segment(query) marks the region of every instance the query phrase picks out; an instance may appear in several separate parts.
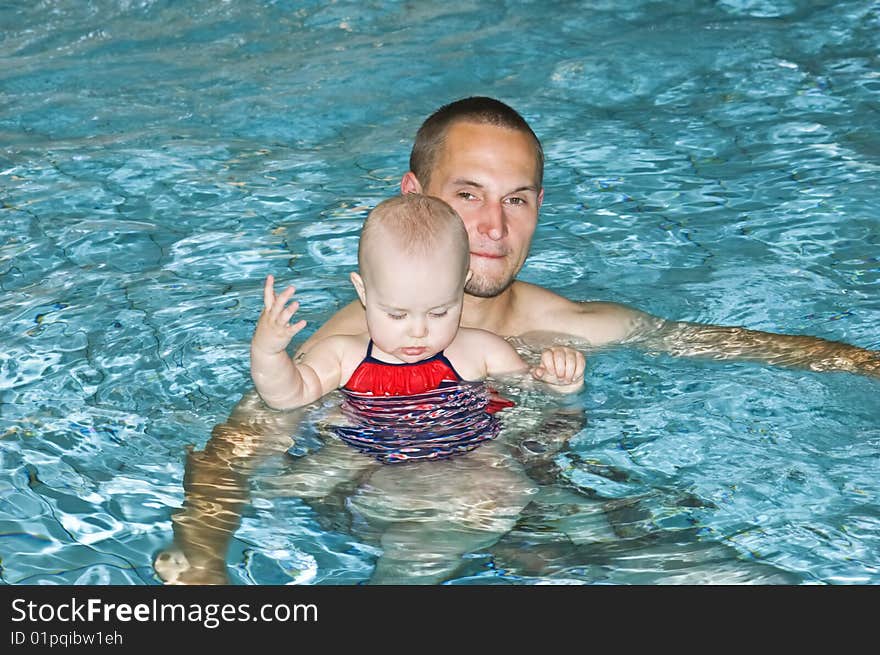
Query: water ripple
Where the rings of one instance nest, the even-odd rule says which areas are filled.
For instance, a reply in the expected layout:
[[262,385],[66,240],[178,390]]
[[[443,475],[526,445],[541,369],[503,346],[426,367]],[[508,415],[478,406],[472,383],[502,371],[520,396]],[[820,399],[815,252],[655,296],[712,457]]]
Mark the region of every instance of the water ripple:
[[[574,298],[627,302],[659,316],[839,339],[878,349],[880,235],[876,213],[880,144],[877,134],[876,3],[733,0],[682,7],[645,1],[594,0],[585,12],[560,13],[537,3],[495,6],[491,15],[468,3],[311,3],[292,10],[289,3],[46,2],[3,5],[0,38],[0,289],[0,534],[4,581],[16,584],[157,584],[150,559],[171,541],[171,513],[182,505],[186,447],[202,448],[250,385],[247,354],[266,274],[297,286],[308,334],[354,296],[346,275],[355,267],[357,230],[371,207],[396,192],[420,118],[452,98],[485,93],[511,102],[535,126],[547,153],[545,204],[524,277]],[[875,583],[878,577],[876,382],[856,376],[775,369],[751,363],[686,361],[621,348],[590,351],[587,388],[564,407],[533,391],[508,390],[518,404],[502,421],[520,461],[491,468],[488,484],[468,489],[479,507],[436,491],[443,478],[437,471],[396,482],[388,473],[312,507],[286,489],[290,455],[253,475],[254,500],[229,551],[231,579],[244,584],[356,584],[370,579],[383,552],[368,522],[448,510],[479,525],[506,529],[496,543],[473,543],[450,578],[455,584],[722,584]],[[563,431],[571,437],[560,452],[537,453]],[[298,445],[323,443],[309,424]],[[400,61],[407,61],[407,84],[396,84]],[[527,35],[522,26],[537,19],[544,31]],[[515,476],[522,466],[541,483]],[[419,545],[407,532],[400,548]]]

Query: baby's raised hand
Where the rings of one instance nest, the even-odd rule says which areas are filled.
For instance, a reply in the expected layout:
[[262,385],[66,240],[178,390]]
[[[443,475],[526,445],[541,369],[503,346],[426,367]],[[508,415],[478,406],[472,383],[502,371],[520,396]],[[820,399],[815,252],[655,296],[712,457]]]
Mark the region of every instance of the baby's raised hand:
[[252,348],[267,354],[274,354],[284,351],[291,340],[306,324],[306,320],[301,320],[293,324],[289,323],[299,307],[297,300],[287,304],[292,298],[296,289],[292,286],[287,287],[282,293],[276,296],[274,290],[274,279],[273,275],[268,275],[264,285],[264,307],[259,317],[252,341]]
[[572,348],[564,346],[555,346],[542,351],[540,364],[531,370],[533,378],[554,386],[557,391],[568,393],[578,391],[584,384],[585,358],[583,354]]

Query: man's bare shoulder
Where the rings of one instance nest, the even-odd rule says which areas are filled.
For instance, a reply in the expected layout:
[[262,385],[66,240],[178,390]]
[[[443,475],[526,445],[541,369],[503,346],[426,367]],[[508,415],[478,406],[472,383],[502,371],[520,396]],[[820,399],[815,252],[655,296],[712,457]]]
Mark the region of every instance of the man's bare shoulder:
[[513,289],[516,301],[517,334],[522,335],[532,332],[543,332],[563,334],[585,342],[592,346],[599,346],[627,340],[655,318],[634,308],[618,303],[599,301],[573,301],[547,289],[533,284],[517,281]]

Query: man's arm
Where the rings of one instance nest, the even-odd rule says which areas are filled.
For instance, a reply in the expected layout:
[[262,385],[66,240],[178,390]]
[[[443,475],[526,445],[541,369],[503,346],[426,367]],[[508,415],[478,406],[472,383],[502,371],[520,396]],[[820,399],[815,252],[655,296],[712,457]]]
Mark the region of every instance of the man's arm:
[[167,584],[229,584],[226,559],[230,543],[240,523],[242,513],[250,498],[249,477],[264,460],[287,450],[293,442],[291,435],[298,433],[302,412],[274,412],[265,408],[256,393],[249,393],[237,404],[226,423],[215,426],[203,451],[186,451],[183,506],[172,516],[174,540],[158,555],[154,564],[155,570]]
[[644,334],[635,334],[628,341],[642,348],[664,352],[678,356],[689,356],[723,360],[732,359],[764,362],[773,365],[803,368],[815,371],[842,371],[880,378],[880,351],[873,351],[842,342],[832,341],[813,336],[770,333],[738,327],[707,325],[685,322],[662,321],[658,327]]
[[661,319],[623,305],[608,303],[572,303],[569,307],[554,316],[555,329],[596,346],[610,344],[627,344],[646,350],[666,353],[676,356],[698,357],[719,360],[739,360],[763,362],[773,365],[796,367],[817,371],[843,371],[880,378],[880,352],[866,349],[845,343],[804,335],[787,335],[747,329],[742,327],[710,325]]

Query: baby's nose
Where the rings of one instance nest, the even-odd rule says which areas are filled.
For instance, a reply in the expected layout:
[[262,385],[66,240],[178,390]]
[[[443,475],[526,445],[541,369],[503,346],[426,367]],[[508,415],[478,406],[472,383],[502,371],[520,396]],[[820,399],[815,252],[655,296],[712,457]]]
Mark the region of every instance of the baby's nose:
[[424,338],[427,334],[427,323],[424,319],[414,318],[409,322],[409,331],[411,337],[418,338]]

